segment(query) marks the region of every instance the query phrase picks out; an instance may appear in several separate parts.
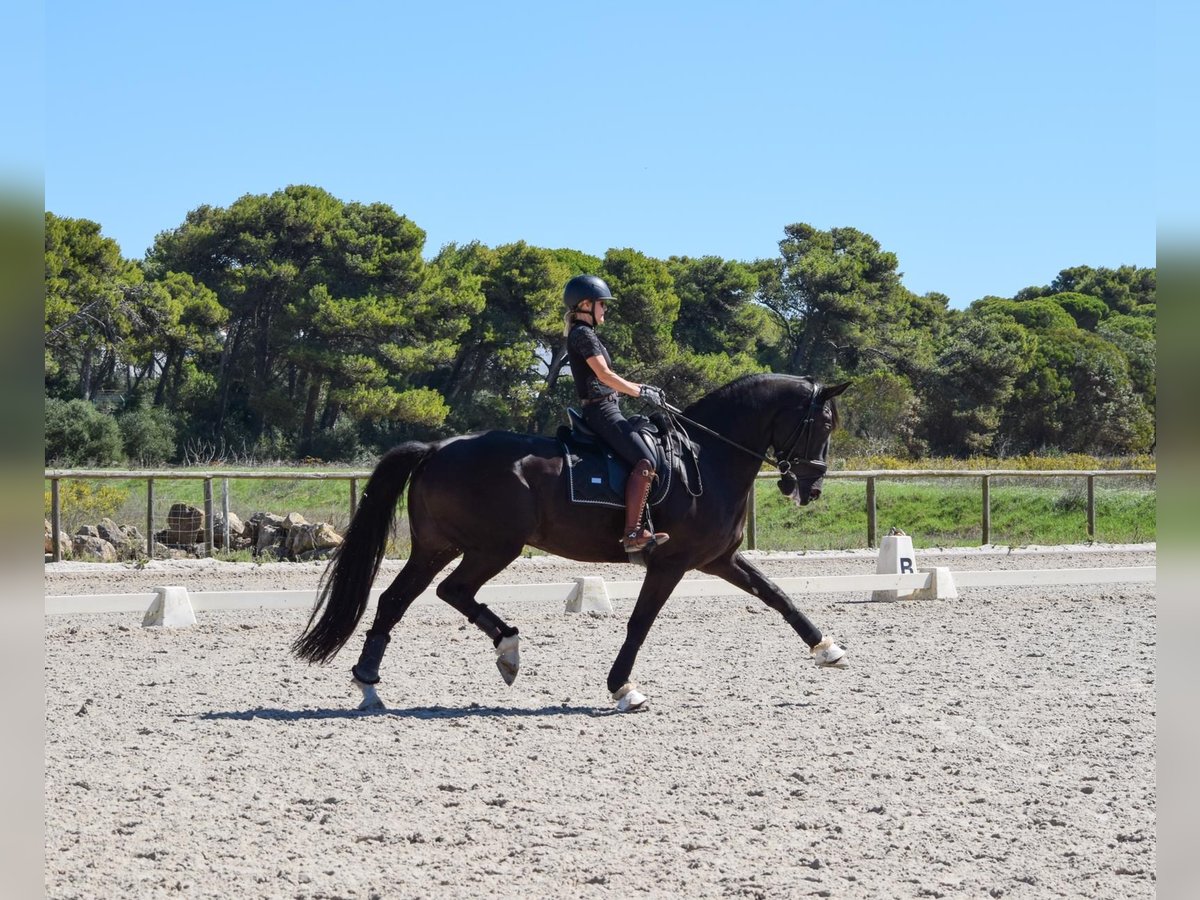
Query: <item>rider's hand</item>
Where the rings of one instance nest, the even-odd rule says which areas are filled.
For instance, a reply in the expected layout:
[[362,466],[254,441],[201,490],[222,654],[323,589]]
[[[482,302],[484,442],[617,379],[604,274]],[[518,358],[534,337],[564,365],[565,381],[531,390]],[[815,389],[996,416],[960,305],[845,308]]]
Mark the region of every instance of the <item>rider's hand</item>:
[[639,397],[659,407],[665,407],[667,404],[665,394],[661,388],[644,384],[640,386]]

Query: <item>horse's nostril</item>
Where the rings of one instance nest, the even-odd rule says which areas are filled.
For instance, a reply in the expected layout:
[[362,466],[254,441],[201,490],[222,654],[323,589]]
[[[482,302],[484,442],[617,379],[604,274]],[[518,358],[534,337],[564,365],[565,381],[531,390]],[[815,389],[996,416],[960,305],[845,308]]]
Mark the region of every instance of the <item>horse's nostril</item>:
[[813,488],[810,492],[810,499],[815,500],[819,498],[821,494],[821,488]]

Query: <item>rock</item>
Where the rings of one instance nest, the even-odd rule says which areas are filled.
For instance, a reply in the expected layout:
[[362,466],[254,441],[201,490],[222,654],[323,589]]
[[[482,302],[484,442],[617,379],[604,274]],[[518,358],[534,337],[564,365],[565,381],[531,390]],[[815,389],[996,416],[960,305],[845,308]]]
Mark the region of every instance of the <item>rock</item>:
[[313,539],[314,549],[320,550],[336,548],[343,542],[343,538],[335,530],[331,524],[327,523],[320,523],[317,527],[317,531]]
[[257,547],[259,533],[264,524],[268,525],[277,530],[283,529],[284,519],[277,515],[264,512],[256,512],[245,525],[243,536],[251,540]]
[[45,536],[44,553],[52,557],[54,551],[56,539],[58,546],[60,559],[69,557],[72,553],[72,542],[70,537],[64,532],[60,530],[56,537],[52,532],[52,527],[48,519],[45,523]]
[[99,538],[100,536],[98,529],[94,526],[90,525],[83,525],[77,530],[76,535],[79,536],[94,537]]
[[295,556],[296,561],[304,562],[324,560],[331,558],[336,548],[330,547],[331,548],[316,549],[303,552]]
[[298,526],[304,526],[309,524],[305,518],[300,513],[292,512],[283,520],[283,528],[289,531]]
[[[229,542],[231,547],[236,548],[246,529],[246,525],[234,512],[229,513]],[[214,545],[219,548],[224,548],[224,516],[217,513],[214,518]]]
[[[229,530],[231,538],[244,536],[246,525],[237,514],[231,511],[229,514]],[[214,520],[214,529],[219,530],[223,529],[224,517],[222,513],[216,513]]]
[[121,528],[115,521],[110,518],[105,517],[100,522],[97,527],[98,536],[107,541],[115,545],[119,543],[126,543],[127,539]]
[[256,513],[253,518],[262,523],[269,524],[277,529],[284,529],[285,518],[273,513],[264,512]]
[[320,551],[334,548],[341,544],[343,539],[336,532],[329,523],[294,525],[288,532],[286,545],[289,556],[297,557],[310,551]]
[[283,529],[263,520],[259,525],[254,549],[256,553],[260,554],[284,540],[286,535]]
[[144,542],[140,545],[131,538],[128,532],[131,530],[140,537],[136,528],[120,526],[111,519],[103,518],[97,527],[100,538],[113,545],[119,559],[125,560],[136,559],[144,548]]
[[72,540],[72,549],[74,558],[104,562],[114,562],[118,560],[118,553],[112,544],[98,537],[94,537],[83,534],[76,534]]
[[167,545],[186,545],[202,541],[205,522],[204,512],[198,508],[182,503],[175,503],[170,507],[167,517],[166,540]]

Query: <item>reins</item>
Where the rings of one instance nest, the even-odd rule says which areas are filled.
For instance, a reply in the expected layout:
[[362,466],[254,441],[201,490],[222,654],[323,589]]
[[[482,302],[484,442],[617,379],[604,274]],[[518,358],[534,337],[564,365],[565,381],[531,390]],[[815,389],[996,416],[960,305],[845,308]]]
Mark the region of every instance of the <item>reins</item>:
[[682,411],[670,404],[661,404],[663,408],[673,417],[689,424],[735,448],[762,461],[775,466],[780,471],[779,488],[783,493],[789,494],[796,488],[796,477],[791,470],[797,463],[818,471],[818,477],[824,474],[827,468],[826,464],[820,460],[810,459],[802,460],[792,455],[804,434],[810,430],[818,407],[819,390],[815,385],[810,401],[806,416],[799,422],[787,441],[788,449],[784,454],[777,454],[775,458],[752,450],[710,428],[683,415]]

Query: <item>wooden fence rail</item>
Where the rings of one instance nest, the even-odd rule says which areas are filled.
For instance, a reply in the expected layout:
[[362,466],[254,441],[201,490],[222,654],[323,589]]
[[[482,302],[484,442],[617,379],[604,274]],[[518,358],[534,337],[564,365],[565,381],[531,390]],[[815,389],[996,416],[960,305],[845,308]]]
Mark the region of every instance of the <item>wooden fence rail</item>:
[[[59,533],[61,524],[60,482],[69,480],[144,479],[147,484],[147,554],[153,558],[155,480],[202,480],[204,489],[205,528],[204,543],[207,554],[211,556],[215,545],[213,481],[222,481],[221,501],[223,529],[222,546],[229,547],[229,480],[340,480],[349,482],[349,509],[352,517],[358,507],[358,480],[369,478],[370,471],[343,472],[206,471],[85,469],[51,469],[44,472],[51,487],[51,524],[54,536]],[[976,478],[981,480],[982,510],[981,544],[990,544],[991,518],[990,497],[991,479],[997,477],[1040,478],[1086,478],[1087,500],[1087,534],[1095,537],[1095,479],[1103,478],[1141,476],[1156,477],[1156,469],[1094,470],[1018,470],[1014,469],[944,470],[891,470],[833,471],[826,474],[827,479],[865,480],[868,547],[878,547],[878,529],[876,505],[876,485],[879,480],[954,478]],[[757,549],[757,524],[755,491],[751,491],[747,513],[746,544],[748,549]],[[758,480],[778,480],[779,472],[760,472]],[[53,541],[53,561],[61,561],[58,539]]]

